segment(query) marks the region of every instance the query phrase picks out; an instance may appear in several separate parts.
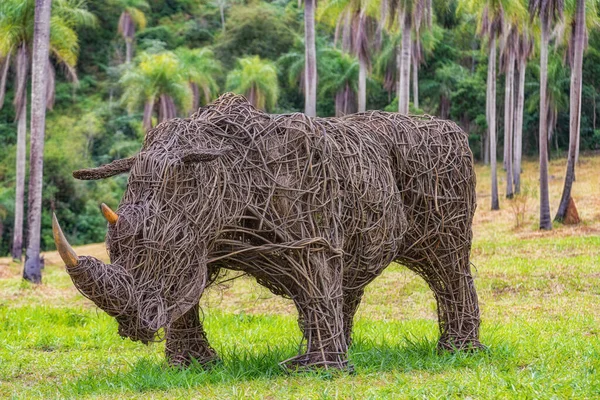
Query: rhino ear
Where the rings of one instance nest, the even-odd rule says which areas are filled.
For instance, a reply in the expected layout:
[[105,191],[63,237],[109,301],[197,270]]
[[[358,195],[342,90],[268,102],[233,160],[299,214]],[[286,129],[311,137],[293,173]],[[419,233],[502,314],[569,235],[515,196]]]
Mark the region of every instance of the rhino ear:
[[112,161],[111,163],[94,168],[77,170],[73,172],[73,177],[80,180],[95,180],[102,179],[130,171],[135,161],[135,157],[131,157]]
[[184,150],[180,152],[179,157],[182,162],[186,164],[205,162],[211,161],[228,153],[233,149],[230,147],[226,147],[219,149],[196,149]]

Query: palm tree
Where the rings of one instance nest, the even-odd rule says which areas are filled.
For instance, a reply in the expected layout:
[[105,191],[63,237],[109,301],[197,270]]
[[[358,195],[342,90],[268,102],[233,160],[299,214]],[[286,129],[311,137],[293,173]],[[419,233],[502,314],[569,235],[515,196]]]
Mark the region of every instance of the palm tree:
[[251,104],[260,109],[267,110],[272,110],[276,104],[279,92],[279,87],[277,75],[277,70],[273,62],[263,60],[258,56],[252,56],[238,59],[237,63],[237,67],[228,74],[226,82],[227,89],[236,93],[245,95]]
[[28,243],[26,253],[26,260],[23,275],[24,279],[37,283],[41,283],[40,239],[41,235],[43,164],[43,159],[45,128],[45,120],[47,97],[46,93],[47,83],[50,78],[47,67],[50,43],[50,18],[52,0],[36,0],[35,10],[33,40],[32,73],[31,138],[30,161],[30,171],[28,213]]
[[218,92],[217,78],[221,71],[221,65],[215,58],[212,50],[208,48],[192,49],[182,47],[175,50],[175,53],[179,60],[183,72],[187,77],[190,89],[193,95],[192,106],[193,112],[200,106],[200,91],[203,95],[203,103],[207,105]]
[[115,5],[123,10],[119,18],[118,31],[125,41],[126,47],[126,63],[130,63],[133,56],[133,42],[136,31],[136,27],[143,30],[146,25],[146,18],[143,10],[146,10],[150,8],[146,0],[115,0]]
[[377,30],[377,19],[382,15],[381,5],[387,3],[376,0],[327,0],[319,12],[319,19],[335,26],[335,41],[341,40],[343,50],[354,54],[358,59],[359,65],[358,88],[358,111],[363,113],[366,109],[366,88],[367,76],[371,61],[371,56]]
[[496,72],[497,40],[503,31],[505,12],[508,1],[504,0],[465,0],[464,4],[466,8],[475,14],[479,22],[478,31],[481,36],[487,40],[488,48],[488,63],[487,82],[486,105],[486,116],[488,128],[488,136],[490,145],[491,187],[491,210],[499,210],[499,205],[497,179],[497,153],[496,149],[497,145],[496,118]]
[[548,230],[552,230],[552,223],[550,213],[548,179],[548,126],[546,125],[547,105],[548,51],[550,30],[553,23],[562,18],[564,5],[564,0],[529,0],[529,10],[531,18],[539,17],[541,25],[540,64],[540,97],[539,140],[540,185],[540,229]]
[[566,175],[561,199],[557,213],[555,217],[555,221],[562,222],[566,215],[568,206],[571,196],[572,185],[575,178],[575,166],[577,155],[577,145],[579,140],[581,119],[581,101],[582,79],[583,54],[586,41],[586,25],[585,21],[586,9],[585,0],[577,0],[575,17],[573,21],[573,27],[572,44],[573,52],[571,74],[570,97],[570,136]]
[[419,66],[423,61],[423,54],[422,43],[418,40],[413,40],[411,49],[412,69],[411,67],[412,73],[413,105],[415,109],[419,109],[419,101],[418,78],[418,72]]
[[524,22],[517,37],[516,52],[516,58],[518,74],[517,94],[515,100],[514,137],[514,154],[513,169],[514,189],[515,193],[520,193],[520,181],[522,156],[523,128],[524,95],[525,89],[525,78],[527,62],[532,55],[534,47],[533,37],[529,25]]
[[505,24],[504,33],[501,48],[501,62],[506,76],[505,81],[504,133],[504,153],[503,164],[507,174],[506,181],[506,198],[511,199],[514,195],[514,158],[515,128],[515,110],[516,106],[515,85],[515,76],[519,36],[520,32],[524,30],[526,15],[524,4],[520,0],[513,3],[510,14],[505,19]]
[[418,73],[420,66],[424,63],[426,55],[430,55],[434,51],[435,47],[441,38],[442,32],[438,25],[432,24],[430,29],[413,38],[412,52],[411,56],[412,62],[412,79],[413,101],[413,105],[415,109],[419,109],[419,80]]
[[422,26],[430,27],[432,22],[432,6],[430,0],[399,0],[395,5],[397,13],[397,21],[402,33],[401,47],[399,53],[399,62],[398,105],[400,113],[407,114],[409,109],[410,75],[412,38],[413,32],[418,41]]
[[506,198],[510,199],[514,197],[513,162],[514,115],[515,110],[514,91],[514,82],[517,39],[518,35],[518,28],[515,23],[511,23],[505,29],[501,54],[502,63],[506,74],[505,83],[504,129],[504,163],[506,170]]
[[152,117],[157,110],[159,123],[175,117],[177,113],[177,106],[182,110],[189,110],[191,106],[193,97],[189,84],[189,75],[184,72],[179,60],[173,52],[165,51],[155,54],[143,53],[138,56],[136,65],[125,72],[120,81],[124,88],[122,102],[126,104],[130,112],[144,104],[143,126],[146,130],[152,128]]
[[[15,223],[13,233],[13,240],[12,257],[17,260],[21,260],[23,240],[23,213],[26,159],[27,99],[27,89],[29,76],[30,56],[33,43],[35,4],[35,0],[3,0],[0,4],[0,59],[5,60],[0,83],[0,109],[3,105],[4,94],[9,62],[14,59],[15,81],[16,90],[14,101],[18,129],[17,140],[16,184],[15,205]],[[49,55],[64,67],[68,77],[76,81],[75,67],[78,51],[77,34],[75,30],[76,26],[92,26],[95,22],[94,16],[85,10],[85,2],[74,2],[66,0],[55,0],[52,5],[52,17],[50,21]],[[47,62],[44,67],[47,75],[46,104],[51,109],[54,98],[54,69],[51,62]]]
[[314,117],[316,116],[317,82],[317,67],[315,35],[315,20],[316,0],[305,0],[304,18],[305,28],[304,40],[305,46],[305,72],[304,76],[305,84],[305,113],[307,116]]
[[360,67],[358,59],[351,54],[335,49],[323,50],[322,58],[323,62],[322,83],[320,93],[324,96],[333,96],[335,104],[335,115],[340,116],[356,112],[357,110],[357,93],[358,89],[357,85]]

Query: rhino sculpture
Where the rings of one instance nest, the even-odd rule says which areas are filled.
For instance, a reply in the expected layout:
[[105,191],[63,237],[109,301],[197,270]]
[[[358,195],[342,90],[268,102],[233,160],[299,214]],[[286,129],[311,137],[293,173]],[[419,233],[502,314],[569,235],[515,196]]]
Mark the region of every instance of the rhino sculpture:
[[353,319],[365,287],[392,262],[399,262],[423,277],[437,298],[441,349],[478,348],[479,310],[469,262],[472,235],[471,224],[476,204],[473,162],[466,135],[453,123],[429,117],[412,117],[376,111],[330,119],[310,118],[301,114],[267,115],[252,107],[244,98],[227,93],[189,118],[168,120],[148,132],[138,155],[92,169],[73,172],[78,179],[101,179],[129,171],[128,186],[116,213],[102,204],[102,211],[108,221],[107,245],[111,264],[73,252],[54,217],[53,224],[56,245],[78,290],[118,321],[120,335],[145,342],[156,340],[158,331],[164,327],[167,358],[171,364],[187,365],[193,358],[204,364],[219,358],[208,342],[199,315],[199,298],[223,269],[243,271],[276,294],[291,298],[297,307],[304,339],[302,353],[285,363],[289,367],[346,367]]

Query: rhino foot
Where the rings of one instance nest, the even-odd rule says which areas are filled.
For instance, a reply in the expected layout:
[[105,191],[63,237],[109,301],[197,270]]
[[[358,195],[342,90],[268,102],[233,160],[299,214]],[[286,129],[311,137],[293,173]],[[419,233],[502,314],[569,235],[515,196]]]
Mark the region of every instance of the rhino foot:
[[446,338],[442,337],[439,341],[437,347],[439,351],[445,351],[454,352],[458,351],[467,352],[473,352],[481,350],[485,350],[488,348],[476,339],[458,339]]
[[215,351],[205,342],[195,340],[187,340],[188,343],[178,343],[179,346],[175,348],[171,348],[167,344],[166,351],[166,357],[168,362],[171,366],[182,367],[187,367],[196,363],[201,365],[206,368],[209,368],[221,362],[221,360]]
[[307,353],[291,358],[280,363],[280,366],[290,373],[298,372],[319,371],[327,370],[328,371],[341,371],[353,373],[354,369],[353,365],[349,363],[347,359],[343,358],[336,354],[330,355],[325,354],[326,359],[323,359],[323,354]]

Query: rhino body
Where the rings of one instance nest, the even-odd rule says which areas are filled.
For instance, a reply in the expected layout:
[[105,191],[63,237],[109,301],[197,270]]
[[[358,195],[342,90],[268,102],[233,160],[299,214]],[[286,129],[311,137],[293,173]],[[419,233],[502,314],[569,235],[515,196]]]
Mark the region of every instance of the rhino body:
[[292,299],[297,306],[304,337],[303,353],[287,362],[287,366],[346,368],[353,318],[366,286],[394,261],[404,264],[424,278],[437,297],[441,348],[455,349],[478,347],[479,310],[469,264],[472,219],[475,208],[475,174],[466,135],[453,123],[428,117],[410,117],[392,113],[372,112],[331,119],[309,118],[301,114],[271,116],[256,110],[241,97],[226,94],[210,105],[202,108],[190,118],[169,120],[148,132],[142,149],[135,157],[90,170],[75,171],[79,179],[98,179],[130,171],[127,189],[107,233],[107,244],[111,265],[89,257],[78,257],[65,264],[77,288],[118,321],[120,334],[135,340],[152,341],[160,328],[165,328],[167,357],[172,364],[187,364],[194,358],[205,364],[218,358],[206,338],[199,316],[198,302],[203,292],[224,269],[244,271],[275,293]]

